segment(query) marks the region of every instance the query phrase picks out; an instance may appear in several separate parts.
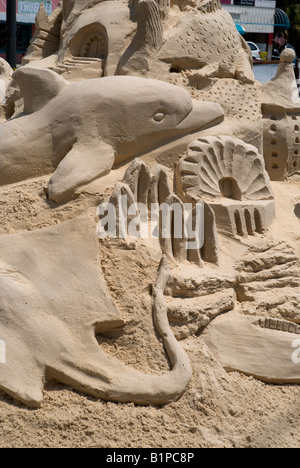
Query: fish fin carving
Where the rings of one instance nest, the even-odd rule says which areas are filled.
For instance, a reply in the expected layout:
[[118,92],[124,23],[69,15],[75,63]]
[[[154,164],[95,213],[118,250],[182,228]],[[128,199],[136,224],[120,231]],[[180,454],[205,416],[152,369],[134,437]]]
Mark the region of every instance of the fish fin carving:
[[57,203],[62,202],[72,196],[76,189],[91,182],[96,179],[109,173],[113,166],[115,159],[115,151],[110,145],[102,141],[98,142],[92,139],[89,145],[78,142],[74,145],[72,149],[60,163],[49,182],[48,191],[49,198]]
[[68,82],[55,72],[47,69],[38,69],[25,66],[20,68],[13,74],[13,78],[19,86],[24,100],[24,113],[29,114],[33,113],[43,108],[47,103],[58,95],[64,88],[68,86]]
[[[0,331],[0,336],[5,339],[7,345],[6,356],[6,363],[0,363],[0,386],[1,390],[20,401],[26,405],[32,407],[40,407],[43,401],[44,377],[44,372],[27,345],[23,343],[15,337],[12,338],[11,334],[6,337],[1,328]],[[19,359],[21,355],[23,359]]]

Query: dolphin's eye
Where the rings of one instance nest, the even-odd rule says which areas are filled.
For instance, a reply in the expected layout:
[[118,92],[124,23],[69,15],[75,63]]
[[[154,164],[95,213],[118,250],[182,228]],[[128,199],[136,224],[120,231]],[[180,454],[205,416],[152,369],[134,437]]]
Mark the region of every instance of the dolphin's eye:
[[156,122],[160,122],[164,119],[165,115],[163,112],[160,112],[156,113],[153,117]]

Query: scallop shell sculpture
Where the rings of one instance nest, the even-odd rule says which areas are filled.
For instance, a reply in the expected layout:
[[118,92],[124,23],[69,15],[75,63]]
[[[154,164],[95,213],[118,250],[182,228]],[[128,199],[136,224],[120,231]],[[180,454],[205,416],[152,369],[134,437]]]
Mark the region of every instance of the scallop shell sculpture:
[[273,200],[273,195],[268,174],[265,169],[265,165],[263,157],[254,146],[249,145],[238,139],[227,136],[198,138],[188,147],[186,155],[180,159],[177,167],[176,184],[177,193],[186,201],[201,199],[209,201],[216,201],[225,198],[241,201]]

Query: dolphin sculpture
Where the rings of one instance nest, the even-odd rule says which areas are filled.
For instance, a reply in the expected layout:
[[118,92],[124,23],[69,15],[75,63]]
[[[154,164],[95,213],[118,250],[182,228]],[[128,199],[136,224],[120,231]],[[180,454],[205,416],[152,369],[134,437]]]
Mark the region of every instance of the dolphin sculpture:
[[172,370],[162,375],[148,375],[126,366],[119,360],[109,356],[102,350],[96,338],[97,334],[107,337],[113,337],[124,323],[117,308],[112,300],[101,270],[94,221],[85,215],[38,231],[0,236],[0,352],[0,389],[29,406],[38,407],[42,404],[45,381],[58,381],[80,391],[105,400],[161,405],[177,400],[184,392],[189,384],[192,373],[188,357],[175,338],[170,328],[167,317],[167,308],[163,294],[169,275],[167,260],[163,258],[154,290],[153,310],[156,328],[162,338],[172,364]]
[[182,88],[160,81],[126,76],[117,76],[70,83],[51,70],[22,67],[12,75],[20,87],[24,100],[24,114],[0,125],[0,185],[10,184],[31,178],[54,173],[49,182],[49,198],[57,202],[62,202],[72,195],[76,189],[92,181],[109,173],[113,167],[149,150],[186,135],[220,123],[224,118],[224,112],[219,104],[192,100],[188,92]]

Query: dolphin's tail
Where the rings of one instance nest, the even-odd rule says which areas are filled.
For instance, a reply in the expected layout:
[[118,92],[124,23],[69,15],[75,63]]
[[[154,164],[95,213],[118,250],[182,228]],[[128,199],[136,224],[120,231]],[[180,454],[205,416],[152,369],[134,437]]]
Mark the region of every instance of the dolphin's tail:
[[169,373],[161,375],[148,375],[122,365],[117,360],[109,359],[102,367],[100,362],[97,363],[97,371],[94,359],[85,365],[78,367],[78,365],[69,363],[61,372],[52,370],[51,374],[61,382],[71,386],[80,391],[108,401],[127,402],[144,405],[148,404],[163,405],[179,399],[188,387],[192,376],[191,364],[188,357],[175,338],[169,324],[167,316],[167,308],[163,293],[169,277],[169,268],[167,258],[163,257],[160,265],[157,282],[154,287],[153,302],[153,312],[155,325],[164,342],[165,347],[173,368]]

